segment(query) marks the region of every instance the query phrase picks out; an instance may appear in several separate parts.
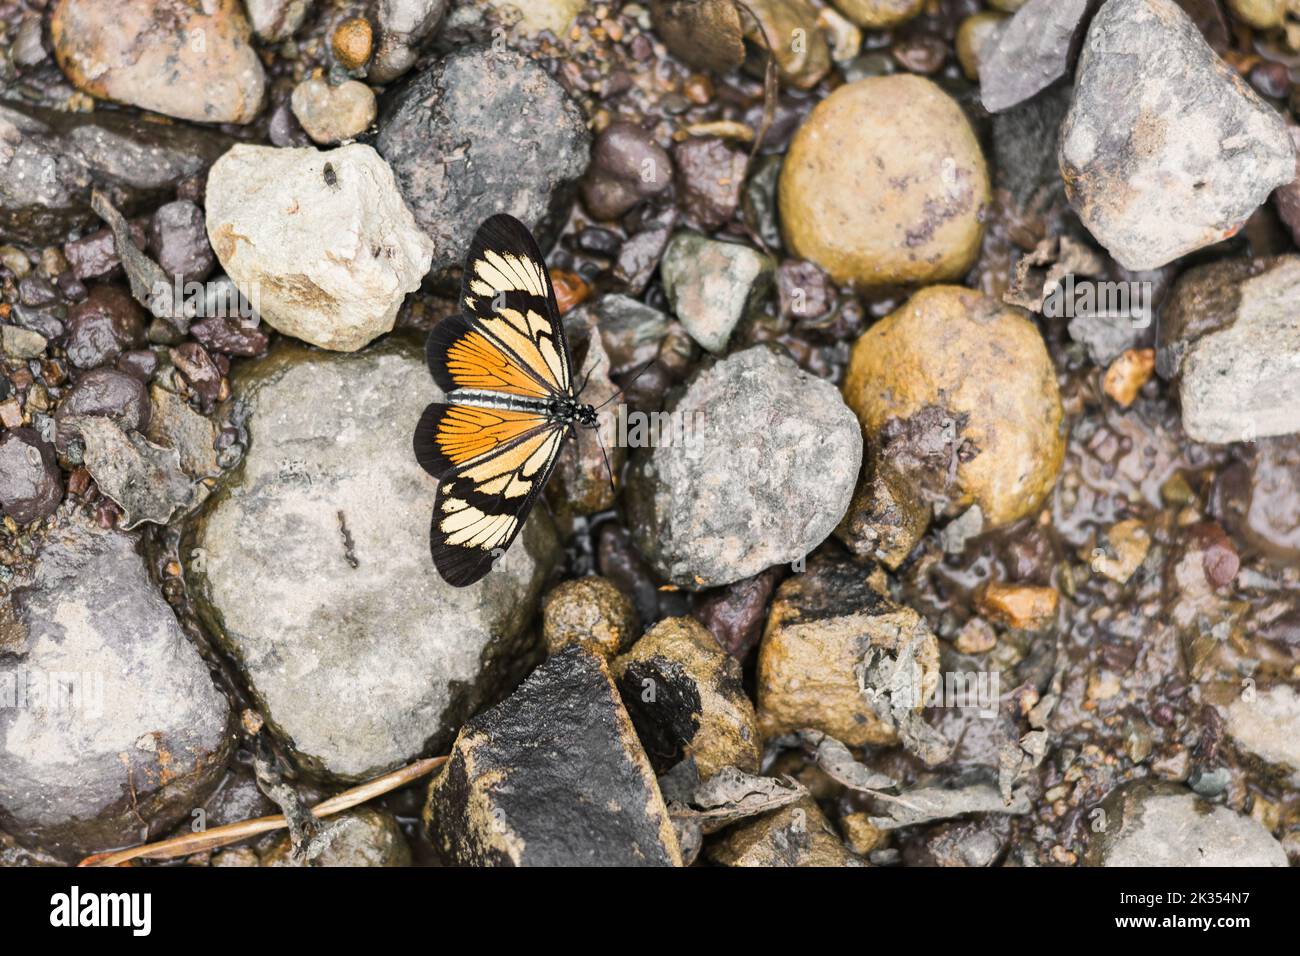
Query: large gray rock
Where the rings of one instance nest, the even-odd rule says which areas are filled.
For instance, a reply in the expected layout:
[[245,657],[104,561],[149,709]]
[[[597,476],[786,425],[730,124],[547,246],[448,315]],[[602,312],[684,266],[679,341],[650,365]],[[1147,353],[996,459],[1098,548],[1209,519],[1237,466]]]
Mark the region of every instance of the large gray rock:
[[698,375],[671,411],[672,432],[660,427],[658,444],[641,452],[634,461],[627,491],[630,523],[635,529],[636,543],[661,577],[688,588],[711,588],[747,578],[770,566],[803,558],[829,535],[848,508],[861,465],[862,439],[857,421],[834,386],[799,369],[789,357],[761,345],[732,355]]
[[436,486],[410,452],[413,429],[425,404],[440,397],[417,350],[394,340],[355,356],[327,355],[287,343],[237,377],[234,391],[246,410],[250,448],[239,472],[207,502],[186,539],[187,574],[200,613],[223,646],[240,665],[269,724],[312,771],[346,779],[366,778],[449,742],[457,726],[521,677],[534,642],[528,626],[556,549],[545,514],[535,511],[519,540],[480,583],[456,589],[442,581],[431,562],[428,533]]
[[656,779],[602,657],[587,647],[570,644],[534,671],[509,699],[470,720],[459,734],[447,765],[431,783],[423,818],[431,839],[449,861],[461,865],[516,866],[681,866],[681,852]]
[[214,130],[153,122],[117,111],[99,110],[92,113],[61,113],[21,103],[0,103],[0,233],[9,239],[37,244],[62,240],[69,230],[99,222],[89,207],[92,187],[108,192],[117,208],[128,214],[169,197],[179,181],[202,173],[233,141]]
[[1077,70],[1074,101],[1062,129],[1060,165],[1070,202],[1092,234],[1129,270],[1150,270],[1232,235],[1275,188],[1292,181],[1296,156],[1283,120],[1210,48],[1193,22],[1173,0],[1110,0],[1092,21]]
[[568,202],[588,163],[589,137],[581,111],[558,83],[535,62],[512,50],[472,47],[457,51],[417,74],[399,89],[382,114],[376,147],[393,168],[399,186],[423,231],[434,241],[433,268],[437,272],[462,263],[473,234],[483,220],[496,213],[510,213],[538,234],[539,242],[545,249],[562,219]]
[[[11,595],[21,638],[0,660],[0,826],[15,836],[68,859],[157,836],[201,804],[220,781],[233,744],[231,709],[171,611],[152,584],[133,535],[103,531],[73,516],[52,531],[40,550],[34,575]],[[49,692],[52,685],[62,688],[57,698]]]
[[417,227],[397,189],[392,172],[370,145],[354,144],[330,151],[238,145],[213,165],[206,187],[206,222],[209,239],[224,269],[268,324],[283,332],[322,347],[342,351],[356,350],[391,329],[406,294],[417,289],[430,264],[431,244]]
[[1288,866],[1287,855],[1281,844],[1258,821],[1220,805],[1213,805],[1183,788],[1141,782],[1120,787],[1101,804],[1103,816],[1094,821],[1094,834],[1084,860],[1088,865],[1114,867],[1177,867]]
[[1187,271],[1178,281],[1162,313],[1157,364],[1160,374],[1178,381],[1184,429],[1196,441],[1228,443],[1300,432],[1300,255],[1267,259],[1219,261]]

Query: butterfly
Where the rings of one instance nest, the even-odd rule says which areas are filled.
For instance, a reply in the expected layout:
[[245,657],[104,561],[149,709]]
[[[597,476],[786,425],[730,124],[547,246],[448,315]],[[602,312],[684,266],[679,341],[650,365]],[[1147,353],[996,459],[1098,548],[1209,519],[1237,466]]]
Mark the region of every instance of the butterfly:
[[580,389],[574,389],[573,370],[550,276],[535,240],[523,223],[504,213],[487,219],[475,233],[465,264],[459,301],[465,312],[440,321],[426,339],[426,361],[447,401],[431,403],[423,412],[414,432],[413,447],[418,464],[439,481],[429,541],[435,566],[446,582],[461,588],[479,581],[512,544],[553,470],[565,440],[578,426],[597,427],[596,408],[579,402]]

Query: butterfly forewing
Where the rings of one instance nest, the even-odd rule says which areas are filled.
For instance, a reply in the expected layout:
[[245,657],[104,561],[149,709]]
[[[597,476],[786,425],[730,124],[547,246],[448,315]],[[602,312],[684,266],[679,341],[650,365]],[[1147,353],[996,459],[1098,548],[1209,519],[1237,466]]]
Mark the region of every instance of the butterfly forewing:
[[559,395],[572,395],[570,361],[549,274],[533,237],[517,220],[503,214],[489,218],[475,234],[465,266],[461,291],[461,305],[475,321],[475,326],[495,341],[503,351],[513,354],[532,374]]
[[426,359],[448,402],[431,404],[422,415],[413,439],[416,458],[431,475],[440,479],[431,528],[431,549],[435,565],[447,582],[462,587],[481,579],[512,544],[554,467],[571,423],[554,414],[552,402],[572,396],[572,376],[569,356],[545,264],[528,230],[509,216],[493,216],[478,230],[466,261],[461,300],[467,314],[454,316],[436,325],[426,344]]

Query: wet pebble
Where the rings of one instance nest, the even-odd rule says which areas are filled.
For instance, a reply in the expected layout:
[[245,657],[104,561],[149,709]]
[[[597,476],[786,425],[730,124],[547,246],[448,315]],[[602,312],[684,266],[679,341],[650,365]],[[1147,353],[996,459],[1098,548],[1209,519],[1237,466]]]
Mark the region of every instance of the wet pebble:
[[62,500],[64,490],[63,479],[52,448],[36,431],[28,428],[17,428],[0,433],[0,510],[19,524],[27,524],[48,516],[54,512]]
[[145,430],[149,425],[150,407],[145,386],[138,377],[115,368],[97,368],[80,376],[60,401],[55,415],[56,427],[56,445],[61,453],[66,453],[69,443],[79,437],[76,426],[66,420],[84,416],[103,416],[111,418],[127,430]]
[[203,211],[194,201],[179,200],[159,206],[149,224],[148,249],[172,282],[178,277],[182,284],[206,279],[215,265],[215,258],[207,237]]
[[697,604],[694,614],[725,650],[738,660],[744,661],[758,643],[766,616],[767,604],[777,583],[778,573],[772,569],[744,580],[732,584],[706,597]]
[[112,362],[123,352],[138,348],[144,344],[145,311],[122,287],[108,285],[97,285],[90,289],[87,298],[69,310],[65,348],[70,362],[80,368],[89,369]]
[[746,153],[715,137],[688,138],[674,148],[673,157],[679,183],[679,204],[683,214],[689,222],[706,231],[713,231],[731,219],[739,205],[747,162]]
[[262,354],[268,349],[269,337],[261,329],[238,320],[216,316],[195,321],[190,328],[190,333],[206,350],[227,355],[248,357]]
[[661,193],[671,184],[673,171],[671,158],[655,141],[651,134],[634,123],[616,122],[607,127],[596,139],[592,151],[591,164],[582,185],[583,198],[589,212],[597,219],[615,219],[643,200]]

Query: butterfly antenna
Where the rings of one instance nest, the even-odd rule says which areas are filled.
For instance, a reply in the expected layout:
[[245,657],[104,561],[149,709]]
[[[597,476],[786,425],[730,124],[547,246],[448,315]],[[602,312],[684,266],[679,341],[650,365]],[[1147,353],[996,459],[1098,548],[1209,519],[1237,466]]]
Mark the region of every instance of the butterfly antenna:
[[612,492],[617,496],[617,488],[612,471],[609,458],[601,437],[599,424],[592,426],[595,432],[601,450],[611,487]]
[[597,411],[624,394],[627,389],[631,387],[640,376],[652,365],[658,360],[656,359],[651,359],[636,372],[632,378],[626,385],[622,387],[612,396],[600,405],[596,406]]

